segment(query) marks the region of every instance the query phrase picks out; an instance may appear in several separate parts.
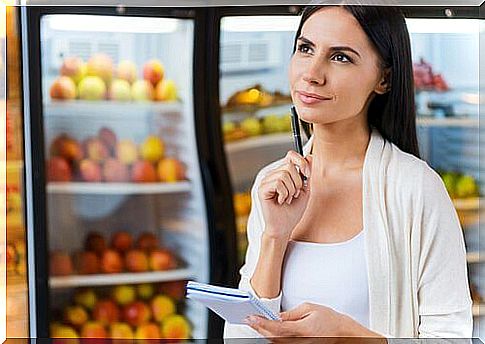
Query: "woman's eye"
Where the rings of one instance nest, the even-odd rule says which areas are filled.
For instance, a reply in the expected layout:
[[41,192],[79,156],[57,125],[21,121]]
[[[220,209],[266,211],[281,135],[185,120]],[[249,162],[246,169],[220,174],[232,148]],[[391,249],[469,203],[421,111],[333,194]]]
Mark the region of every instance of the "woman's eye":
[[341,53],[337,54],[335,54],[332,58],[337,61],[340,62],[348,63],[353,61],[346,55]]
[[298,47],[298,51],[304,53],[306,53],[310,52],[307,50],[311,48],[306,44],[300,44]]

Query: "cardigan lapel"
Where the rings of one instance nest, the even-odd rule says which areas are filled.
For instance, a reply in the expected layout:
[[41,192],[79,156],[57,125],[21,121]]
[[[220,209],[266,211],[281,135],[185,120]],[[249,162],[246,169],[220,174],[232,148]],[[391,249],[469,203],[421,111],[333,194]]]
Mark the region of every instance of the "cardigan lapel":
[[[365,232],[365,246],[369,287],[369,326],[371,330],[384,334],[389,334],[391,321],[390,316],[391,279],[390,260],[390,246],[385,193],[386,189],[386,172],[390,158],[390,149],[377,129],[372,128],[370,140],[365,154],[362,178],[363,223]],[[303,148],[304,155],[310,153],[314,138],[313,134]]]
[[369,144],[366,153],[363,170],[363,219],[365,234],[365,243],[369,289],[369,319],[370,329],[383,334],[389,334],[391,318],[390,320],[390,292],[391,288],[390,269],[390,254],[389,231],[387,219],[387,207],[385,194],[386,190],[386,174],[390,156],[389,147],[377,129],[373,128]]

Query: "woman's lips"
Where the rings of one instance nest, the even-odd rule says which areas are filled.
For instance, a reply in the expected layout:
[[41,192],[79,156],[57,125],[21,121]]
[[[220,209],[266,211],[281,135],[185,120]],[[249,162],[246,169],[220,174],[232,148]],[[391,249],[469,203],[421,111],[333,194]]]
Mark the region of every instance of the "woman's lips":
[[304,103],[307,104],[314,104],[319,103],[325,101],[330,99],[323,99],[310,96],[304,94],[300,92],[297,92],[298,94],[299,99]]

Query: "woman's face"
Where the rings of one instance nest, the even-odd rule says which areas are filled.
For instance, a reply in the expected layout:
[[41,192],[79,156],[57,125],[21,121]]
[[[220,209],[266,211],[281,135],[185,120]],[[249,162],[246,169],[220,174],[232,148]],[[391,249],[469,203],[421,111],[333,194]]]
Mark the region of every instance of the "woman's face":
[[309,17],[302,27],[301,34],[297,41],[297,48],[291,59],[289,70],[290,89],[292,98],[301,119],[307,122],[317,124],[327,124],[358,116],[366,116],[368,103],[372,100],[375,92],[384,93],[386,84],[381,83],[383,74],[379,67],[379,59],[377,53],[358,22],[351,13],[340,7],[328,7],[319,10]]

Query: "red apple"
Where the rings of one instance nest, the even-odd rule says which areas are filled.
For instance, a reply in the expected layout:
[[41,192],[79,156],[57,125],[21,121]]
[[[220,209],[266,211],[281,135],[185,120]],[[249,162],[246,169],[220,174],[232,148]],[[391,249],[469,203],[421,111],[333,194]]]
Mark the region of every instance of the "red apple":
[[105,273],[118,273],[122,271],[123,269],[123,262],[122,258],[118,252],[110,249],[106,250],[105,250],[101,256],[101,271]]
[[151,270],[160,271],[166,270],[173,269],[177,267],[177,263],[175,258],[173,254],[169,250],[165,249],[158,249],[151,252],[149,258],[149,265]]
[[73,138],[66,134],[61,134],[54,139],[51,144],[50,149],[50,154],[53,156],[59,156],[65,158],[68,162],[81,160],[83,157],[83,151],[81,145]]
[[94,274],[99,273],[100,264],[98,256],[94,252],[90,251],[85,251],[81,252],[77,252],[74,256],[74,265],[76,270],[78,274]]
[[102,299],[97,302],[94,308],[93,313],[93,319],[105,325],[109,325],[110,324],[118,321],[120,316],[120,311],[116,303],[110,299]]
[[143,161],[136,161],[132,168],[132,181],[140,183],[151,182],[156,182],[157,180],[157,176],[156,171],[153,165],[147,161],[143,160]]
[[54,82],[51,86],[50,91],[50,95],[52,99],[64,100],[68,100],[75,99],[77,94],[75,82],[70,78],[66,76],[59,76]]
[[149,321],[151,318],[151,311],[148,305],[140,301],[136,301],[124,307],[123,312],[123,316],[125,321],[132,326],[138,326]]
[[111,247],[121,252],[124,252],[128,250],[132,247],[133,243],[133,238],[131,234],[126,231],[118,231],[114,233],[113,234],[111,238]]
[[105,238],[99,233],[94,231],[90,231],[86,237],[84,246],[86,250],[95,252],[95,253],[99,255],[104,251],[106,250],[107,246]]
[[47,177],[48,181],[53,182],[68,182],[72,180],[72,172],[71,168],[68,163],[64,158],[58,157],[53,157],[47,161]]
[[140,272],[147,271],[149,266],[148,259],[146,255],[143,251],[139,250],[131,249],[133,250],[128,251],[125,256],[125,261],[126,269],[131,272]]
[[157,324],[153,323],[145,323],[138,326],[135,333],[135,339],[156,339],[161,338],[160,329],[160,328]]
[[95,321],[87,321],[82,327],[81,333],[81,337],[86,338],[105,338],[107,337],[107,333],[102,323]]
[[127,166],[122,163],[118,160],[112,158],[108,158],[105,162],[103,166],[103,172],[102,170],[103,177],[106,182],[125,182],[130,179],[130,175]]
[[50,274],[54,276],[62,276],[69,275],[73,273],[73,266],[70,255],[65,252],[59,251],[55,251],[50,254],[49,268],[50,266]]
[[148,81],[154,86],[161,80],[163,79],[164,75],[164,67],[160,61],[155,59],[152,59],[145,64],[143,68],[143,73],[144,79]]
[[158,238],[152,233],[150,232],[144,232],[139,235],[139,236],[136,243],[136,247],[146,252],[149,252],[158,248],[159,244]]
[[101,166],[96,162],[92,160],[88,159],[84,159],[80,162],[79,166],[79,170],[80,174],[82,180],[88,182],[101,182],[102,180],[102,173]]
[[167,282],[161,283],[159,289],[161,293],[165,294],[174,299],[177,301],[181,301],[185,296],[185,290],[187,281],[171,281]]

